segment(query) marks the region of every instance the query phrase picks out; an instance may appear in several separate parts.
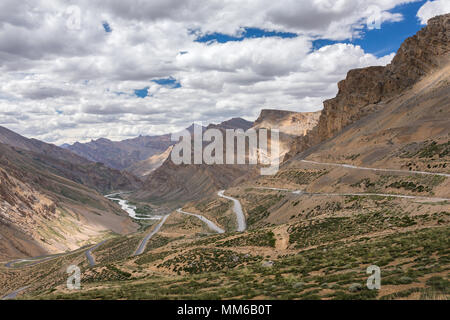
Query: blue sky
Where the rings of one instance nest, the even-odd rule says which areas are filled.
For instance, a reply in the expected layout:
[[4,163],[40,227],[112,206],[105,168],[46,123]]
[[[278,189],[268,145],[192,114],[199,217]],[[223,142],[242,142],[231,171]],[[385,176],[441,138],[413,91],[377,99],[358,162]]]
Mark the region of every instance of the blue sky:
[[149,87],[144,87],[146,88],[139,89],[135,89],[134,92],[135,95],[140,98],[144,98],[148,96],[148,93]]
[[[416,16],[419,9],[427,1],[418,1],[416,2],[400,5],[388,11],[392,13],[399,13],[403,15],[403,20],[399,22],[387,22],[382,24],[380,29],[374,29],[370,30],[366,27],[362,30],[362,34],[361,38],[357,39],[342,41],[334,41],[326,39],[318,39],[313,42],[313,50],[317,50],[326,45],[338,43],[348,43],[361,46],[365,52],[373,54],[378,57],[384,56],[393,52],[396,52],[403,41],[414,34],[423,27]],[[289,38],[295,37],[296,33],[267,31],[256,28],[245,28],[241,36],[234,36],[218,33],[207,34],[199,36],[196,40],[198,42],[210,42],[215,41],[221,43],[225,43],[231,41],[241,41],[247,38],[274,37]]]
[[[396,22],[386,22],[382,24],[380,29],[368,29],[366,25],[361,31],[361,37],[353,39],[348,39],[344,41],[334,41],[323,38],[312,41],[313,51],[317,50],[327,45],[339,43],[346,43],[360,46],[365,52],[381,57],[397,51],[403,41],[414,34],[423,27],[416,15],[419,9],[426,2],[425,0],[399,5],[388,12],[394,13],[400,13],[403,17],[402,21]],[[235,41],[241,41],[251,38],[266,38],[270,37],[285,38],[293,38],[297,37],[297,33],[270,31],[257,28],[244,27],[241,34],[236,36],[216,32],[212,33],[202,34],[196,38],[195,42],[210,44],[219,43],[225,43]],[[180,88],[181,84],[173,77],[159,79],[151,81],[164,86],[173,89]],[[144,98],[148,96],[148,91],[149,87],[134,90],[135,95],[140,98]],[[106,32],[111,32],[111,28],[106,21],[103,25]],[[195,30],[190,32],[195,34]],[[188,52],[182,52],[183,55]]]
[[287,38],[291,38],[296,37],[295,33],[284,32],[268,31],[256,28],[249,28],[245,28],[240,36],[232,36],[224,34],[219,33],[215,33],[203,35],[198,37],[195,41],[198,42],[208,42],[215,41],[221,43],[225,43],[229,41],[241,41],[247,38],[273,37]]
[[110,33],[112,32],[112,30],[108,22],[104,21],[102,24],[105,31],[105,32]]
[[[180,88],[182,86],[181,85],[176,79],[172,77],[167,77],[169,78],[164,78],[152,80],[152,82],[156,83],[162,86],[172,89]],[[144,98],[148,96],[149,96],[148,89],[149,91],[149,87],[148,86],[141,89],[135,89],[134,92],[135,95],[140,98]]]
[[[383,23],[380,29],[374,29],[370,30],[366,28],[362,29],[363,33],[361,38],[347,41],[338,41],[344,43],[349,43],[361,46],[365,52],[373,54],[378,57],[384,56],[390,53],[397,51],[403,41],[407,38],[413,35],[423,27],[416,16],[418,9],[427,1],[419,1],[417,2],[400,5],[391,10],[392,13],[399,13],[403,15],[403,20],[399,22],[391,22]],[[315,50],[329,44],[337,43],[337,41],[332,41],[325,39],[318,39],[312,43]]]
[[363,38],[355,40],[353,43],[362,47],[366,52],[371,53],[379,57],[397,51],[403,41],[407,38],[415,34],[423,27],[416,16],[418,9],[427,1],[421,1],[417,2],[398,6],[390,11],[393,13],[401,13],[403,16],[403,20],[399,22],[382,24],[380,29],[366,30]]

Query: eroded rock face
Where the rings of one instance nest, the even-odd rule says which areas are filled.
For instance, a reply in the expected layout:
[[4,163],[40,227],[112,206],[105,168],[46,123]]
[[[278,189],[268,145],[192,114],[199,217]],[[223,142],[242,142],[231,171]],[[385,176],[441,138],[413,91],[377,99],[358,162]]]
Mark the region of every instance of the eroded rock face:
[[450,13],[430,19],[427,25],[415,35],[405,40],[390,64],[385,67],[372,67],[350,70],[346,78],[338,83],[338,93],[335,98],[324,101],[324,107],[317,126],[305,136],[297,139],[291,149],[289,157],[301,152],[314,145],[332,137],[346,126],[362,118],[376,109],[374,105],[395,95],[412,86],[424,76],[448,62],[450,49]]
[[339,82],[338,87],[339,91],[335,98],[324,101],[324,108],[320,117],[317,131],[319,142],[331,137],[347,125],[357,120],[365,114],[360,108],[369,104],[379,103],[383,95],[383,80],[386,67],[367,67],[369,68],[357,69],[349,71],[346,79]]
[[[28,254],[32,254],[35,252],[42,252],[35,248],[38,246],[45,247],[45,243],[39,243],[40,237],[37,230],[42,225],[51,220],[57,218],[56,205],[51,199],[40,193],[30,186],[9,175],[6,171],[0,168],[0,229],[4,232],[9,226],[9,231],[15,230],[11,236],[7,238],[5,243],[0,243],[0,258],[4,255],[8,256],[9,253],[14,255],[16,250]],[[12,251],[7,244],[14,243]],[[23,236],[16,235],[21,233]],[[19,241],[17,239],[24,238]]]
[[279,110],[263,109],[254,124],[253,128],[256,129],[264,128],[269,129],[279,129],[279,131],[288,135],[297,136],[301,136],[305,135],[317,125],[321,111],[315,112],[298,112]]
[[386,93],[393,92],[398,92],[398,89],[403,89],[412,85],[418,81],[423,76],[441,65],[450,52],[450,14],[446,14],[430,19],[426,27],[421,30],[415,35],[405,40],[399,49],[391,64],[386,67],[386,72],[390,77],[386,82],[385,89]]

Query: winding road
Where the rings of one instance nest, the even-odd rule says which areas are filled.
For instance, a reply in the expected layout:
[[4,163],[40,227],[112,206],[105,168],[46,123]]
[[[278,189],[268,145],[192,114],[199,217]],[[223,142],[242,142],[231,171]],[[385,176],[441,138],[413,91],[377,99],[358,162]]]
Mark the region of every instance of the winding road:
[[218,196],[233,201],[234,205],[233,210],[235,212],[237,219],[238,226],[237,230],[238,232],[242,232],[246,230],[246,223],[245,216],[243,212],[242,207],[240,203],[237,199],[224,195],[225,190],[222,190],[218,192]]
[[14,292],[8,294],[4,296],[3,296],[1,300],[8,300],[15,299],[19,293],[20,293],[25,290],[29,288],[31,286],[26,286],[14,291]]
[[92,251],[96,250],[97,248],[107,241],[108,240],[104,240],[85,252],[85,254],[90,265],[90,266],[94,266],[96,265],[94,257],[92,255]]
[[199,219],[209,226],[209,228],[215,232],[220,233],[225,233],[225,230],[224,230],[211,221],[205,217],[201,215],[187,212],[184,211],[180,208],[176,211],[182,214],[193,216]]
[[372,193],[314,193],[306,192],[299,190],[292,190],[279,188],[267,187],[252,187],[255,189],[271,190],[280,191],[290,192],[294,194],[298,194],[316,196],[373,196],[390,197],[421,200],[426,200],[436,202],[446,201],[450,201],[450,198],[444,198],[428,197],[420,196],[402,195],[394,194]]
[[392,172],[405,173],[412,174],[433,175],[442,176],[446,177],[450,177],[450,174],[443,173],[439,173],[420,171],[401,170],[399,169],[388,169],[378,168],[362,167],[353,165],[345,164],[332,163],[320,162],[308,160],[301,160],[301,162],[312,164],[321,165],[334,166],[353,169],[364,170],[377,171],[388,172]]
[[[305,192],[301,190],[292,190],[280,188],[262,187],[253,187],[256,189],[262,189],[282,191],[290,192],[296,194],[301,194],[317,196],[374,196],[391,197],[400,198],[421,200],[436,201],[450,201],[450,198],[441,198],[418,196],[404,195],[394,194],[372,193],[311,193]],[[419,171],[402,170],[396,169],[374,168],[356,166],[354,165],[333,163],[321,162],[306,160],[301,160],[301,162],[317,165],[321,165],[341,167],[350,169],[363,170],[377,171],[386,172],[393,172],[413,174],[432,175],[450,177],[450,174]]]
[[[136,207],[129,204],[127,200],[114,197],[121,193],[116,193],[104,196],[109,199],[117,201],[123,210],[127,212],[132,219],[145,220],[161,220],[145,238],[141,242],[133,256],[137,256],[143,253],[149,240],[159,231],[169,216],[169,215],[162,216],[140,217],[136,216]],[[373,193],[315,193],[305,192],[301,190],[292,190],[283,188],[265,187],[252,187],[255,189],[261,189],[288,192],[298,195],[325,196],[376,196],[400,198],[419,200],[436,201],[450,201],[450,198],[439,198],[419,196],[393,194]],[[320,162],[308,160],[301,160],[301,162],[317,165],[333,166],[351,169],[387,172],[394,172],[410,174],[432,175],[439,176],[450,177],[450,174],[419,171],[363,167],[346,164]],[[65,254],[57,254],[50,256],[43,256],[26,259],[19,259],[6,263],[4,267],[11,268],[16,268],[31,266],[56,258]],[[246,230],[246,222],[241,203],[237,199],[224,195],[225,190],[221,190],[216,194],[220,197],[233,201],[234,205],[233,210],[236,215],[238,227],[236,231],[241,232]],[[218,233],[226,233],[224,230],[208,219],[201,215],[185,212],[181,208],[176,211],[186,215],[194,216],[202,221],[212,230]],[[91,253],[107,241],[105,240],[85,251],[86,258],[91,266],[95,266],[95,260]],[[18,294],[31,286],[26,286],[2,297],[2,300],[15,299]],[[22,262],[31,262],[17,267],[15,265]]]
[[133,256],[137,256],[143,253],[146,247],[147,243],[161,228],[167,219],[170,215],[170,214],[166,215],[165,215],[152,231],[143,239]]
[[[5,264],[6,269],[7,268],[23,268],[36,265],[65,255],[68,253],[58,253],[60,254],[55,254],[48,256],[40,256],[29,258],[20,259],[14,260]],[[82,250],[88,246],[83,246],[72,252],[70,253],[78,252],[76,251]],[[14,266],[17,264],[24,262],[33,262],[31,263],[26,264],[19,266]]]
[[305,193],[310,195],[329,196],[377,196],[386,197],[403,198],[407,199],[424,200],[435,202],[450,201],[450,199],[446,198],[440,198],[430,197],[418,196],[402,195],[394,194],[372,193]]
[[[66,253],[62,253],[49,256],[40,256],[27,259],[19,259],[11,261],[5,264],[5,267],[10,268],[20,268],[34,266],[41,263],[69,254],[71,254],[80,250],[82,250],[88,246],[84,246],[72,252]],[[95,260],[92,255],[92,252],[98,248],[100,246],[108,240],[104,240],[86,251],[85,252],[86,257],[88,261],[91,266],[95,266]],[[14,266],[17,264],[24,262],[31,262],[33,263],[29,263],[22,266]]]
[[20,267],[22,267],[33,266],[40,263],[53,259],[59,257],[57,256],[53,256],[51,257],[44,257],[46,258],[37,257],[29,259],[20,259],[9,262],[5,264],[5,267],[10,268],[21,268],[19,267],[15,267],[15,264],[23,262],[30,262],[35,261],[32,263],[27,264],[23,266]]

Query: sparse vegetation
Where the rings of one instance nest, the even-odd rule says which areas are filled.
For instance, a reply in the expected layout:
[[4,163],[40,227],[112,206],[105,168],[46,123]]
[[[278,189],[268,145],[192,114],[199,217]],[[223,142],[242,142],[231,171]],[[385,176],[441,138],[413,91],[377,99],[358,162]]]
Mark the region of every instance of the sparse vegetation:
[[306,185],[317,179],[322,176],[330,172],[324,169],[320,170],[311,170],[291,169],[287,169],[281,171],[275,175],[274,180],[276,179],[277,181],[284,180],[295,183],[299,185]]
[[275,247],[275,243],[276,241],[274,237],[274,233],[271,231],[252,231],[242,236],[238,237],[218,243],[218,247],[229,247],[250,246],[273,247]]

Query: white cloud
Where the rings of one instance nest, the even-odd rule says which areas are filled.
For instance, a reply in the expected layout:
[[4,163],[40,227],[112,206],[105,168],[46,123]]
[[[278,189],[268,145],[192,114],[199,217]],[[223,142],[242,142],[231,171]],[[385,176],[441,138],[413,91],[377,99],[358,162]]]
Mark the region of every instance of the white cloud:
[[[129,0],[77,1],[81,13],[79,30],[67,28],[67,9],[74,1],[3,0],[0,4],[0,123],[23,134],[56,143],[82,141],[99,138],[122,139],[143,134],[159,134],[178,130],[194,121],[217,122],[233,116],[243,116],[253,120],[262,108],[276,108],[303,111],[319,110],[322,101],[335,95],[337,90],[336,82],[344,78],[348,69],[376,65],[384,65],[392,60],[392,55],[378,58],[353,45],[337,44],[312,51],[312,40],[317,38],[344,39],[360,36],[359,31],[371,13],[369,9],[375,5],[379,8],[383,22],[400,20],[402,16],[386,12],[404,0],[360,0],[268,1],[221,1]],[[244,26],[299,34],[296,38],[259,38],[223,43],[200,43],[194,41],[199,34],[218,32],[234,35],[241,33]],[[181,84],[181,88],[171,89],[150,80],[173,77]],[[134,90],[149,87],[149,96],[143,99],[134,96]],[[101,25],[106,20],[113,31],[107,34]]]
[[446,0],[436,0],[434,1],[427,1],[418,11],[417,16],[422,24],[426,24],[429,19],[437,15],[446,14],[446,13],[450,13],[450,1]]

